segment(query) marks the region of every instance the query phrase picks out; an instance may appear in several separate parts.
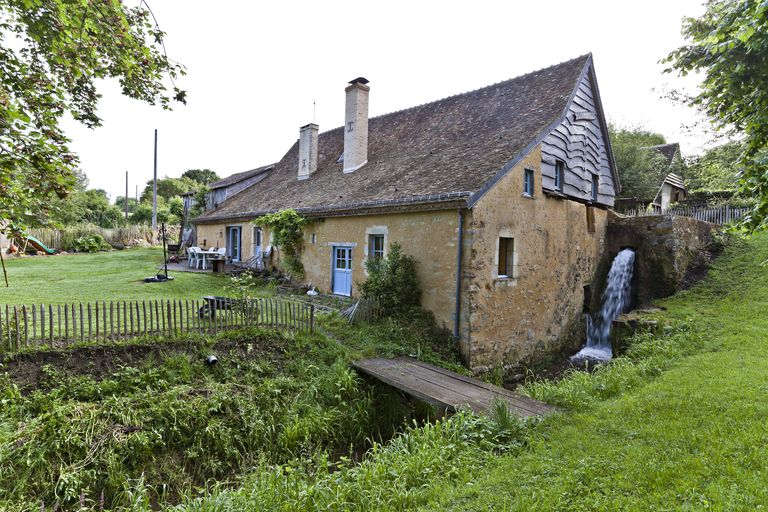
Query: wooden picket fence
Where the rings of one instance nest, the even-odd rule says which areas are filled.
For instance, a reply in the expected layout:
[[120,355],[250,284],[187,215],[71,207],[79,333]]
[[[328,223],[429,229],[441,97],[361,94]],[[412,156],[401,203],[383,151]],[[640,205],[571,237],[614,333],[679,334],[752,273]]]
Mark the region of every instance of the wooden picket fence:
[[104,301],[92,303],[33,305],[6,305],[0,308],[0,354],[11,354],[30,348],[62,348],[74,343],[124,340],[134,337],[151,335],[174,336],[190,333],[216,334],[223,331],[247,327],[263,327],[310,332],[314,330],[315,307],[311,304],[281,299],[261,298],[244,300],[219,297],[208,297],[202,300],[180,300]]
[[742,219],[752,208],[746,207],[735,207],[725,205],[718,207],[704,207],[700,206],[682,207],[675,207],[663,210],[630,209],[623,213],[625,216],[636,217],[670,215],[690,217],[695,219],[720,225],[724,225],[734,221]]

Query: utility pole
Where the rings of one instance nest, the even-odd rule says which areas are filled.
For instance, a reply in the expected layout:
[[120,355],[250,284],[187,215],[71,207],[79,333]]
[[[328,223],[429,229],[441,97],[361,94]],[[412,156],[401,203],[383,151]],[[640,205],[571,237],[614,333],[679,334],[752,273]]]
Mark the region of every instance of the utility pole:
[[157,128],[154,131],[154,169],[153,192],[153,199],[152,222],[152,229],[155,230],[157,229]]
[[126,222],[128,219],[129,210],[128,205],[128,171],[126,171],[125,175],[126,179],[125,184],[125,195],[124,199],[125,203],[125,216]]

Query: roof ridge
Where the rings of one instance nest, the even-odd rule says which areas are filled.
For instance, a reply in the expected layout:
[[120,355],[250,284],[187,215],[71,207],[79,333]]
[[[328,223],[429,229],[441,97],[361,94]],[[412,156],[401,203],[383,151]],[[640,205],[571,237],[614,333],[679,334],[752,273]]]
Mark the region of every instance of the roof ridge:
[[[392,111],[369,118],[369,121],[413,110],[445,101],[451,99],[472,94],[483,90],[488,89],[533,75],[560,66],[582,59],[587,59],[591,56],[591,52],[564,61],[503,80],[480,87],[451,95],[397,110]],[[321,134],[330,133],[344,128],[343,125],[319,133]]]

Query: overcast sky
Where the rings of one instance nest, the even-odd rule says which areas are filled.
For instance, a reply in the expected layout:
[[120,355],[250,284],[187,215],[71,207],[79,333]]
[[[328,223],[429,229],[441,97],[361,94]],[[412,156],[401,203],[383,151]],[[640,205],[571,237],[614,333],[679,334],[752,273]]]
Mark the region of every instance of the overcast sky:
[[607,119],[620,125],[641,125],[664,134],[669,142],[680,141],[684,155],[699,151],[706,137],[680,128],[694,119],[688,109],[659,98],[665,89],[696,86],[663,72],[658,61],[683,42],[680,30],[683,16],[699,16],[704,10],[701,0],[589,1],[413,1],[392,0],[377,2],[324,0],[280,2],[171,0],[149,0],[166,36],[169,56],[185,65],[188,73],[177,84],[188,91],[188,104],[169,112],[122,97],[116,83],[103,83],[99,112],[105,125],[92,131],[69,121],[65,125],[92,188],[104,188],[114,197],[124,194],[125,171],[129,172],[129,196],[153,177],[153,129],[159,130],[158,175],[177,177],[190,168],[211,168],[222,177],[278,161],[298,137],[298,127],[314,120],[323,132],[343,124],[344,88],[349,80],[362,75],[370,80],[370,116],[376,116],[485,86],[592,52]]

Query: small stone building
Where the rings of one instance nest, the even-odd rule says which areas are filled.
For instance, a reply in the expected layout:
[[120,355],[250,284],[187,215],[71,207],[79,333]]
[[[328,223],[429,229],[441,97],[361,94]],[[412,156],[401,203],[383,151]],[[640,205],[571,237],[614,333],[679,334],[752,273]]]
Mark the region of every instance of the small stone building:
[[260,181],[227,198],[195,220],[198,241],[227,248],[233,258],[246,259],[271,242],[268,229],[250,223],[259,215],[292,207],[313,221],[305,230],[302,258],[307,282],[326,292],[356,296],[359,283],[366,279],[365,260],[385,256],[394,241],[417,260],[423,306],[433,312],[438,322],[454,331],[468,365],[473,369],[541,360],[546,354],[577,342],[583,332],[582,310],[605,244],[607,213],[619,188],[591,55],[587,55],[461,95],[368,119],[368,81],[358,77],[346,86],[345,125],[320,134],[316,123],[302,126],[298,140],[280,161],[266,168]]
[[652,202],[652,207],[665,211],[669,208],[671,204],[685,200],[687,196],[687,191],[683,179],[680,175],[675,173],[683,166],[683,160],[680,151],[679,143],[670,143],[647,148],[656,152],[664,158],[667,166],[667,171]]

